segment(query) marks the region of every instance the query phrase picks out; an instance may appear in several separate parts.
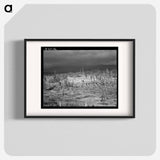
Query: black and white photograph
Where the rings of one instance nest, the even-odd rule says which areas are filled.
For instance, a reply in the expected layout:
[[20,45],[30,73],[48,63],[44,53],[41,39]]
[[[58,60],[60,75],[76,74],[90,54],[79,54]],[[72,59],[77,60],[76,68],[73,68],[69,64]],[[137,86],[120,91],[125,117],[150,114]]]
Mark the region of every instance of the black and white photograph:
[[118,47],[71,47],[56,47],[52,46],[50,47],[41,47],[41,107],[44,108],[105,108],[118,108]]
[[24,70],[25,98],[25,105],[24,114],[26,118],[94,118],[135,118],[135,39],[25,39],[24,42],[24,66],[25,66]]

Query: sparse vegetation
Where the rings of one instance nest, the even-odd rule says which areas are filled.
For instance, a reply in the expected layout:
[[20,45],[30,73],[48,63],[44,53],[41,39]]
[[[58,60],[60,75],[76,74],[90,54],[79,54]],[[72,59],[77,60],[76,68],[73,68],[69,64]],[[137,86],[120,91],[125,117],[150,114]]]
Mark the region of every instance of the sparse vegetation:
[[43,105],[47,107],[56,107],[75,106],[80,106],[78,107],[85,106],[89,107],[98,106],[117,106],[117,71],[115,70],[100,70],[96,69],[98,70],[88,71],[75,72],[63,73],[56,73],[45,75],[44,74],[43,81]]

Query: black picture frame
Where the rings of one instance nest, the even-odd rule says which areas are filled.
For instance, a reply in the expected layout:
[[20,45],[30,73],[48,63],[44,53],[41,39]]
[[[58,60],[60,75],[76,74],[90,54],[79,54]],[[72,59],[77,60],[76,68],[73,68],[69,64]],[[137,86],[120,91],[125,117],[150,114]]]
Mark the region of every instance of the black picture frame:
[[[24,39],[24,118],[135,118],[135,39]],[[26,45],[28,41],[103,41],[129,41],[133,42],[133,94],[133,111],[131,116],[30,116],[26,114],[26,102],[27,104],[26,97],[26,89],[27,85],[26,82],[27,74],[26,76],[27,71],[26,60],[27,62],[26,55],[27,51],[25,50],[27,49]],[[111,108],[113,109],[117,109],[118,105],[117,107]],[[117,81],[118,82],[118,79],[117,77]],[[117,85],[119,84],[117,83]],[[117,62],[118,64],[118,61]],[[118,68],[118,65],[117,66]]]

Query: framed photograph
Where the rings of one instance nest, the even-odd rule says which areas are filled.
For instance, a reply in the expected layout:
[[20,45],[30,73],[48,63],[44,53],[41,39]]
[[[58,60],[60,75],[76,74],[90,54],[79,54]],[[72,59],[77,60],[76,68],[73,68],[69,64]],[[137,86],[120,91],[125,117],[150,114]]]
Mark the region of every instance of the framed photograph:
[[25,99],[25,117],[41,118],[68,117],[75,117],[99,118],[103,117],[110,118],[135,118],[135,40],[133,39],[24,39],[25,46],[24,50],[25,56]]

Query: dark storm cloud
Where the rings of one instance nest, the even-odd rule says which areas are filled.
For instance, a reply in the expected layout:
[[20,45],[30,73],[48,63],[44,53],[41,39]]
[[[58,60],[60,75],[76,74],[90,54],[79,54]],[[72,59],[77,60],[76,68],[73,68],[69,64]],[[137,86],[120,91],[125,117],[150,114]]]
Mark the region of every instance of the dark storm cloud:
[[109,65],[116,65],[116,50],[50,50],[46,51],[45,49],[44,54],[44,69],[45,71],[50,70],[52,70],[60,68],[75,67],[81,67],[90,66]]

